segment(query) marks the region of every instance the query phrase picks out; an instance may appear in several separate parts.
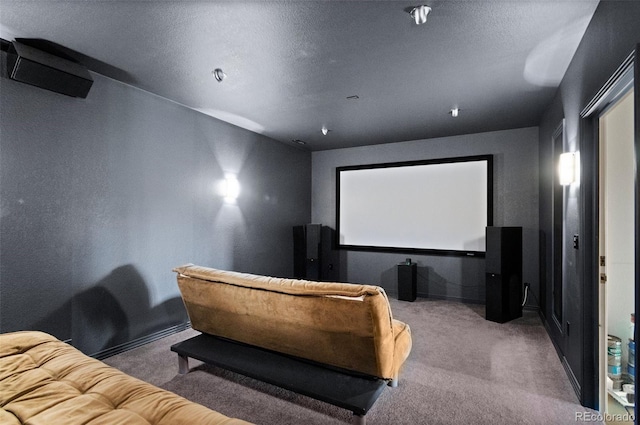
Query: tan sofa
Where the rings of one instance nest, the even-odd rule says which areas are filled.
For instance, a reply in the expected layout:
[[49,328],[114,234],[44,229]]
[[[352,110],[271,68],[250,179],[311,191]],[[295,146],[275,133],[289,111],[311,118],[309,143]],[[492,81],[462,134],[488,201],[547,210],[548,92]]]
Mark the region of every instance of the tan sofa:
[[30,331],[0,334],[0,424],[7,425],[19,424],[40,425],[62,424],[67,425],[81,424],[100,425],[126,424],[135,425],[161,424],[172,425],[239,425],[248,423],[240,420],[229,418],[217,412],[127,375],[97,360],[87,356],[76,349],[46,333]]
[[193,328],[201,332],[264,348],[297,357],[355,372],[389,380],[392,387],[396,384],[400,369],[410,353],[412,343],[409,325],[393,318],[389,303],[383,287],[343,283],[331,283],[269,277],[221,270],[191,265],[176,268],[178,284]]

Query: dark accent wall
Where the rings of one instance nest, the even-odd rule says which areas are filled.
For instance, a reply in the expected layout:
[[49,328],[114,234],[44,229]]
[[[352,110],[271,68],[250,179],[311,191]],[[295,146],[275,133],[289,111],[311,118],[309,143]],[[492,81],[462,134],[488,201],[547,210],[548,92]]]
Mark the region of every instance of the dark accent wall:
[[[310,222],[311,154],[220,121],[157,96],[95,74],[95,82],[87,99],[76,99],[1,78],[0,116],[1,120],[0,203],[1,207],[0,296],[0,332],[33,329],[47,331],[64,340],[68,339],[87,354],[94,354],[187,321],[172,268],[188,262],[212,267],[279,276],[292,276],[292,225]],[[225,204],[216,191],[216,184],[227,173],[236,173],[242,189],[236,205]]]
[[[490,154],[494,155],[494,226],[523,226],[524,282],[530,283],[532,291],[526,305],[537,308],[539,295],[538,276],[538,127],[526,128],[363,147],[313,152],[312,157],[312,221],[335,227],[336,201],[335,168],[341,166],[467,156]],[[418,296],[461,300],[469,302],[485,303],[485,258],[478,258],[356,251],[341,251],[341,279],[349,282],[381,285],[391,294],[397,294],[397,264],[409,257],[418,264]],[[420,197],[420,187],[404,187],[397,190],[410,190]]]
[[[587,133],[593,130],[580,117],[580,113],[640,41],[640,2],[626,1],[602,1],[597,8],[578,49],[566,73],[556,96],[542,118],[540,128],[540,227],[545,243],[540,247],[543,258],[541,278],[545,291],[542,310],[551,331],[550,335],[560,353],[582,403],[590,407],[595,407],[597,402],[597,298],[597,281],[584,273],[597,265],[585,263],[589,253],[594,247],[596,225],[589,214],[597,192],[596,170],[592,165],[596,160],[597,146],[588,144],[584,141],[594,139]],[[552,140],[553,133],[564,117],[566,121],[565,132],[566,136],[565,150],[580,151],[581,181],[565,192],[563,229],[566,236],[563,248],[566,254],[562,264],[564,317],[561,331],[552,322],[552,260],[551,256],[552,228],[552,176],[555,171]],[[578,233],[581,242],[579,250],[573,249],[571,237]],[[567,333],[567,322],[571,324]]]

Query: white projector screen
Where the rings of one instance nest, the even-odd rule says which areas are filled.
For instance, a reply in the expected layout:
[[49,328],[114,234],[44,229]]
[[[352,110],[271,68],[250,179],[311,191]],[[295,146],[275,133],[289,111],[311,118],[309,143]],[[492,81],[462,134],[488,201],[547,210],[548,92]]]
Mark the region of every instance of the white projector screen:
[[421,252],[444,255],[483,256],[485,249],[485,228],[492,225],[492,155],[381,164],[362,165],[337,168],[337,205],[336,218],[338,247],[344,249],[413,252]]

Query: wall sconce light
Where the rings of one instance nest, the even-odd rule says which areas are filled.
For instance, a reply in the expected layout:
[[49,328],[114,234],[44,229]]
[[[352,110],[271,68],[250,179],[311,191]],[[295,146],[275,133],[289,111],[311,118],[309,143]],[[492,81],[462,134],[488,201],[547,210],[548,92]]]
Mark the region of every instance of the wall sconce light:
[[568,152],[560,154],[559,163],[559,183],[564,186],[569,185],[575,182],[576,174],[576,167],[575,152]]
[[239,182],[236,177],[236,176],[228,174],[222,183],[221,188],[222,195],[226,203],[235,203],[239,195],[240,191],[240,186]]
[[431,11],[432,9],[429,7],[425,5],[414,7],[410,12],[411,17],[415,20],[416,25],[420,25],[426,23],[427,19],[427,17]]

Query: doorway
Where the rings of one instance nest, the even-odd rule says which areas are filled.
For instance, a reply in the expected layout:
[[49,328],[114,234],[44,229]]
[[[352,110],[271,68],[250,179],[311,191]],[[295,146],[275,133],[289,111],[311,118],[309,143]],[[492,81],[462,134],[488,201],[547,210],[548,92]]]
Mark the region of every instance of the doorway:
[[635,257],[634,253],[635,233],[635,183],[634,112],[634,90],[629,88],[600,113],[598,119],[599,157],[599,191],[598,195],[599,213],[599,317],[600,385],[599,392],[601,413],[606,413],[605,418],[616,418],[606,423],[633,423],[634,407],[634,397],[628,385],[635,385],[635,343],[634,339],[635,287]]

